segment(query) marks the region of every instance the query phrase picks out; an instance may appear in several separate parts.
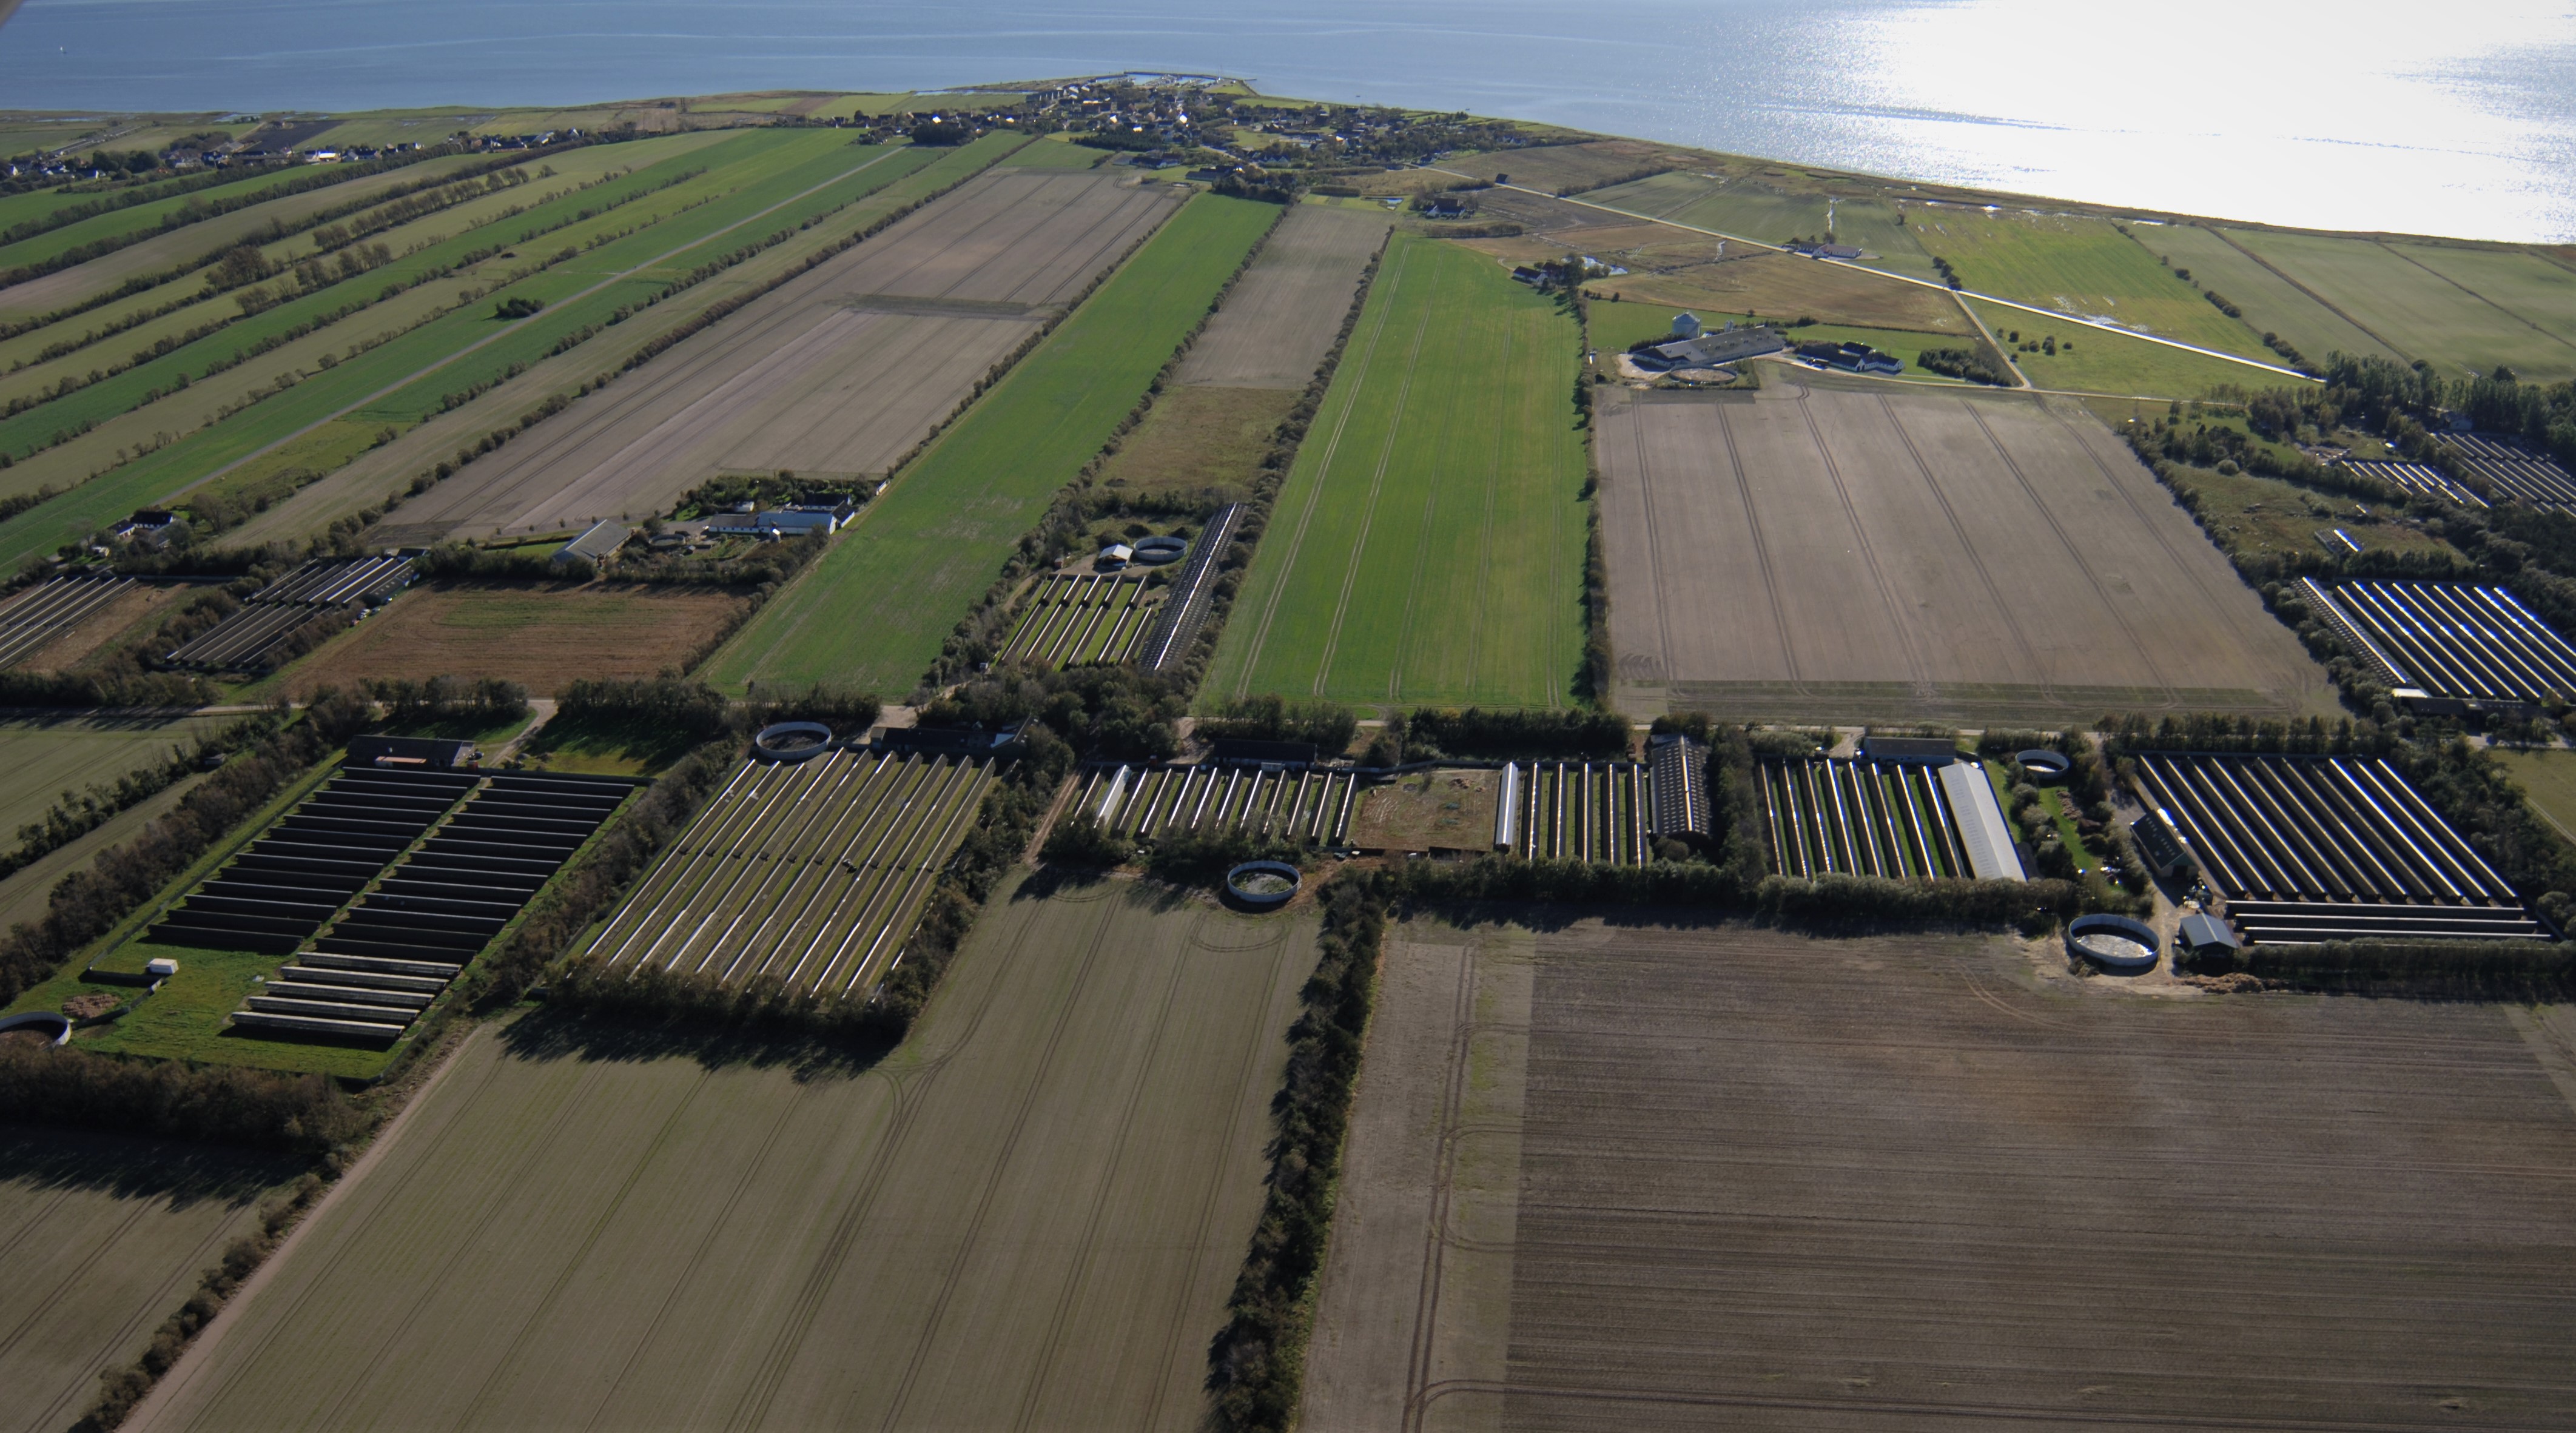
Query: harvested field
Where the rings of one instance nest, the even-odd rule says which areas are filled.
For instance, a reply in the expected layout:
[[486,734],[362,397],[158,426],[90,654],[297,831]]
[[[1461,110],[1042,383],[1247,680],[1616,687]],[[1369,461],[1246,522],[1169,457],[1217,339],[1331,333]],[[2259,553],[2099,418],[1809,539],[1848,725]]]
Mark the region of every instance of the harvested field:
[[0,1427],[12,1433],[55,1433],[74,1424],[97,1396],[99,1372],[128,1363],[143,1351],[154,1331],[194,1290],[199,1274],[255,1223],[258,1200],[295,1172],[291,1164],[185,1144],[60,1131],[11,1128],[0,1133],[0,1223],[12,1258],[12,1276],[0,1294],[0,1377],[12,1393]]
[[140,1430],[467,1426],[1193,1430],[1203,1419],[1205,1357],[1260,1206],[1269,1102],[1279,1083],[1298,989],[1315,964],[1314,922],[1301,916],[1247,918],[1116,882],[1039,896],[1014,880],[997,894],[911,1040],[869,1070],[797,1069],[719,1046],[681,1045],[539,1018],[473,1038],[378,1156],[272,1265],[267,1284],[234,1305],[128,1428]]
[[735,984],[773,980],[793,990],[836,996],[866,997],[899,956],[931,885],[968,830],[997,768],[991,759],[833,751],[796,763],[753,762],[740,768],[585,951],[611,967],[667,969]]
[[1779,371],[1791,380],[1752,395],[1626,394],[1604,404],[1598,422],[1615,659],[1621,709],[1696,708],[1749,717],[2025,720],[2045,725],[2113,710],[2231,709],[2301,714],[2326,700],[2324,677],[2142,466],[2086,415],[2027,398],[1862,388]]
[[1300,450],[1226,627],[1202,695],[1213,701],[1259,693],[1379,703],[1426,702],[1542,707],[1564,704],[1579,661],[1584,459],[1570,400],[1579,369],[1579,334],[1560,306],[1518,284],[1481,254],[1400,234],[1391,245],[1330,391]]
[[1301,398],[1298,389],[1213,387],[1173,385],[1163,390],[1139,426],[1119,440],[1119,448],[1102,470],[1101,487],[1151,512],[1171,510],[1163,504],[1194,498],[1213,504],[1247,499],[1275,431]]
[[550,695],[577,678],[647,678],[688,665],[720,635],[742,606],[742,599],[723,591],[630,585],[438,584],[404,594],[291,670],[288,684],[300,694],[324,685],[346,686],[366,677],[412,677],[436,672],[466,679],[493,677],[521,683],[534,695]]
[[1195,343],[1175,375],[1181,385],[1302,390],[1315,374],[1347,312],[1369,259],[1379,249],[1392,223],[1386,216],[1303,203],[1290,211]]
[[1401,926],[1382,973],[1308,1366],[1303,1425],[1314,1428],[1775,1429],[2176,1427],[2353,1430],[2576,1427],[2576,1203],[2576,1011],[2272,995],[2222,998],[2065,975],[2062,957],[2004,941],[1927,937],[1828,942],[1742,928],[1676,929],[1581,922],[1560,928]]
[[1016,169],[990,172],[878,236],[785,285],[673,354],[407,503],[385,541],[550,530],[666,510],[686,489],[721,472],[783,469],[828,476],[881,475],[969,396],[978,379],[1178,206],[1169,186],[1139,187],[1115,173]]

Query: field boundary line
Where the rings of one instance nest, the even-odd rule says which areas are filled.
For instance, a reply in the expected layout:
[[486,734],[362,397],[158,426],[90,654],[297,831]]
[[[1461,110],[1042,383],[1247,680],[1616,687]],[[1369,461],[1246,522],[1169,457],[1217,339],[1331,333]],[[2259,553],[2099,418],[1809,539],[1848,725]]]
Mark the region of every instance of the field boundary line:
[[2446,283],[2565,349],[2576,350],[2576,344],[2561,336],[2543,328],[2456,279],[2404,253],[2383,239],[2374,239],[2375,246]]
[[[1947,285],[1841,260],[1816,258],[1812,261],[1905,284],[1944,291],[2073,324],[2122,335],[2258,369],[2307,382],[2319,382],[2302,372],[2257,360],[1975,291],[1949,289]],[[1785,248],[1745,236],[1512,184],[1499,184],[1495,186],[1646,222],[1657,223],[1782,254],[1790,253]],[[1426,165],[1422,168],[1471,180],[1477,177]]]
[[[506,326],[373,392],[173,490],[161,500],[166,504],[357,410],[374,403],[511,335],[516,330]],[[908,146],[896,146],[863,163],[742,219],[609,276],[580,291],[555,301],[557,307],[568,306],[650,269],[679,254],[698,248],[907,151]]]
[[1278,569],[1279,577],[1272,589],[1245,657],[1234,695],[1239,699],[1249,695],[1252,679],[1313,515],[1321,500],[1324,484],[1377,353],[1380,337],[1393,307],[1413,246],[1398,247],[1394,271],[1372,282],[1372,299],[1376,282],[1388,283],[1388,295],[1369,331],[1367,342],[1349,394],[1314,470],[1315,478]]
[[[1425,296],[1423,313],[1407,355],[1404,371],[1389,413],[1387,434],[1361,512],[1361,520],[1324,645],[1318,659],[1310,694],[1322,697],[1338,646],[1338,640],[1346,620],[1349,600],[1366,556],[1366,547],[1383,481],[1403,429],[1403,421],[1424,335],[1435,310],[1440,275],[1435,269],[1431,281],[1431,293]],[[1359,395],[1355,389],[1354,405]]]
[[[1645,568],[1650,592],[1662,592],[1657,521],[1651,477],[1652,468],[1645,431],[1647,405],[1628,401],[1623,404],[1629,411],[1628,424],[1638,479],[1637,486],[1640,507],[1645,521]],[[1657,644],[1655,680],[1668,680],[1672,662],[1672,638],[1668,606],[1658,600],[1654,605]],[[1619,680],[1616,640],[1612,641],[1612,671],[1614,683]]]
[[2277,277],[2303,295],[2402,359],[2412,363],[2417,357],[2399,347],[2287,271],[2237,240],[2222,227],[2203,225],[2203,229],[2263,269]]
[[1401,1428],[1404,1433],[1419,1433],[1427,1408],[1427,1379],[1434,1353],[1440,1291],[1445,1274],[1445,1251],[1454,1186],[1460,1118],[1471,1055],[1474,996],[1480,977],[1475,941],[1460,944],[1448,1051],[1448,1066],[1437,1127],[1430,1214],[1425,1224],[1423,1260],[1409,1345]]
[[[1457,1379],[1434,1385],[1427,1402],[1455,1393],[1517,1397],[1525,1399],[1698,1408],[1722,1408],[1827,1413],[1846,1423],[1856,1414],[1886,1420],[1935,1418],[1995,1422],[2225,1430],[2229,1433],[2423,1433],[2459,1426],[2454,1423],[2245,1418],[2211,1415],[2115,1412],[2057,1408],[1818,1399],[1678,1390],[1548,1386],[1512,1381]],[[2496,1425],[2505,1428],[2537,1428],[2526,1425]]]

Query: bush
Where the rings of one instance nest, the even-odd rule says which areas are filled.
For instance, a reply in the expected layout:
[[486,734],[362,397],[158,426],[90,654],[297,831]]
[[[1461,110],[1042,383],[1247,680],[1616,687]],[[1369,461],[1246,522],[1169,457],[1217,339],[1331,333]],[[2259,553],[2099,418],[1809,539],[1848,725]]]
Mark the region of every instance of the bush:
[[41,1124],[70,1129],[174,1138],[306,1154],[319,1154],[359,1134],[366,1121],[331,1081],[319,1075],[291,1076],[226,1066],[199,1067],[173,1061],[128,1061],[72,1048],[0,1041],[0,1121]]
[[1133,858],[1136,848],[1133,839],[1113,829],[1101,826],[1090,812],[1072,812],[1056,823],[1042,849],[1042,859],[1051,864],[1092,868],[1105,868],[1121,865]]
[[1200,738],[1311,742],[1329,757],[1347,750],[1357,731],[1357,715],[1347,706],[1328,702],[1290,703],[1276,696],[1230,700],[1217,716],[1200,718],[1193,731]]
[[1616,712],[1489,710],[1471,708],[1461,711],[1426,709],[1414,711],[1404,729],[1406,761],[1432,760],[1442,757],[1523,758],[1589,757],[1618,759],[1630,755],[1630,730],[1627,720]]
[[712,737],[727,730],[728,714],[725,698],[703,683],[669,678],[645,680],[583,679],[570,683],[558,696],[558,716],[603,726],[641,724],[702,738]]
[[541,311],[545,306],[543,300],[515,295],[496,303],[493,314],[494,319],[501,321],[511,321],[532,316]]

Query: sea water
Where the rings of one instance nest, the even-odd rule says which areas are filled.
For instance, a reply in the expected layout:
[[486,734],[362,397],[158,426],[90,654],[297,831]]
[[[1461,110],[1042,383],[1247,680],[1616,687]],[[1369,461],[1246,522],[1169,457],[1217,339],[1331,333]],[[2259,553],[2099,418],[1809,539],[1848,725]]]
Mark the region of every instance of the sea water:
[[2279,224],[2576,242],[2576,3],[2496,0],[2436,9],[2353,0],[1634,0],[1608,7],[1535,0],[1303,0],[1293,5],[1174,0],[433,0],[29,0],[0,30],[0,107],[70,110],[343,110],[464,104],[507,107],[769,88],[907,90],[1131,70],[1231,74],[1278,95],[1466,110],[1894,176]]

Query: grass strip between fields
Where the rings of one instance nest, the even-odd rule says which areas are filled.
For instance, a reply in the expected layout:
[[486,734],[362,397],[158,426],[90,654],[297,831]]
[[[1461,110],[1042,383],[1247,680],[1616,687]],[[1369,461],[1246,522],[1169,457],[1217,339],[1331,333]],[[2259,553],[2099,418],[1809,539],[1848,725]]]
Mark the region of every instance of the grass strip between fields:
[[1275,206],[1206,195],[1190,200],[1105,284],[872,503],[826,556],[770,604],[718,654],[706,675],[722,689],[747,681],[791,687],[826,681],[854,689],[899,694],[910,691],[941,653],[943,642],[1062,487],[1077,477],[1144,395],[1148,385],[1280,214]]

